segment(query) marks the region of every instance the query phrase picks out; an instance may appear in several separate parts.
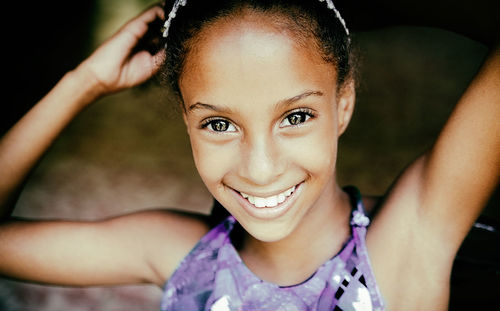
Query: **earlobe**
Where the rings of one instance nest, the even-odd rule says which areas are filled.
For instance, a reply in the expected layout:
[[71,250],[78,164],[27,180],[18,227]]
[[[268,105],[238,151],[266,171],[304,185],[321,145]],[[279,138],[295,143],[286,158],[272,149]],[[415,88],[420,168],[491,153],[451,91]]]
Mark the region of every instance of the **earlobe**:
[[355,90],[354,81],[350,80],[352,81],[347,82],[345,86],[341,89],[341,93],[337,104],[338,124],[338,136],[341,136],[345,131],[351,119],[353,113],[355,102]]

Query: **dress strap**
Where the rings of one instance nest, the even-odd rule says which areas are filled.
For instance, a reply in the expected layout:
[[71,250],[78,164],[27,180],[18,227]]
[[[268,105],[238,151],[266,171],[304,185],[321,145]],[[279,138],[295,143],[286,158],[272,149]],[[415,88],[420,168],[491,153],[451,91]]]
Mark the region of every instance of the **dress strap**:
[[358,188],[354,186],[347,186],[343,188],[349,195],[353,209],[351,221],[351,225],[359,227],[367,227],[370,222],[369,218],[366,216],[366,212],[362,201],[362,197],[360,192]]
[[385,310],[383,298],[376,282],[368,252],[366,245],[366,240],[367,226],[369,225],[370,221],[366,214],[364,206],[362,202],[362,197],[360,192],[355,186],[347,186],[343,188],[349,195],[351,199],[351,204],[353,207],[351,222],[354,241],[356,245],[356,252],[360,259],[357,266],[363,273],[373,304],[373,311]]

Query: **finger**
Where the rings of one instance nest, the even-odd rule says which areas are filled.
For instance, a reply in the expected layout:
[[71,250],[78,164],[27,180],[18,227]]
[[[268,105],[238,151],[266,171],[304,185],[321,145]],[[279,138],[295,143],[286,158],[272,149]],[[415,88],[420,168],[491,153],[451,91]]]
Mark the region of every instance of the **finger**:
[[120,31],[130,31],[134,33],[137,37],[141,37],[145,34],[148,29],[148,24],[151,23],[157,19],[164,19],[164,12],[162,8],[157,5],[153,5],[153,6],[147,9],[137,16],[124,25]]
[[[146,10],[123,26],[111,39],[108,44],[114,46],[118,58],[124,58],[131,52],[148,30],[149,26],[148,24],[152,22],[158,18],[162,18],[163,14],[163,9],[155,5]],[[158,35],[160,35],[160,29],[158,29]]]
[[153,56],[151,56],[147,51],[142,51],[134,55],[134,56],[130,61],[124,71],[123,80],[123,84],[127,87],[133,86],[144,82],[150,78],[157,73],[161,66],[162,53],[160,52]]
[[159,4],[155,4],[150,7],[144,11],[138,16],[134,19],[140,20],[145,23],[149,23],[153,21],[158,18],[163,19],[164,19],[164,13],[163,9]]

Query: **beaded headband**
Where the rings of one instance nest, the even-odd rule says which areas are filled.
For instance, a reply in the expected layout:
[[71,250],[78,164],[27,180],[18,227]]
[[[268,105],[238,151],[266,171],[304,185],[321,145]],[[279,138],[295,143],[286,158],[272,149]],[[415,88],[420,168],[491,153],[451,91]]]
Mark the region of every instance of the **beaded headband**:
[[[171,11],[168,16],[167,20],[165,22],[163,29],[163,36],[165,39],[168,35],[169,28],[172,21],[176,16],[177,10],[178,10],[180,6],[185,6],[187,1],[188,0],[176,0]],[[322,2],[326,1],[327,5],[328,8],[333,10],[336,16],[336,17],[340,22],[344,28],[344,29],[350,41],[349,35],[349,31],[344,20],[341,16],[339,11],[338,11],[334,5],[332,0],[320,0],[318,1]]]

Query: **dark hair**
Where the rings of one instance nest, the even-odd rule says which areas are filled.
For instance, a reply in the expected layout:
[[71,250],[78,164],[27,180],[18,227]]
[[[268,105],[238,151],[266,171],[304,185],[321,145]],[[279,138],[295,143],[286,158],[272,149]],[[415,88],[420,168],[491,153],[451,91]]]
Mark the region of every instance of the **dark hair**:
[[[166,57],[160,74],[165,82],[169,84],[176,95],[182,99],[179,87],[179,80],[183,72],[187,55],[195,45],[201,31],[206,27],[222,19],[229,19],[249,11],[269,15],[278,27],[295,35],[299,44],[310,44],[312,38],[323,60],[334,65],[337,70],[337,87],[341,88],[353,75],[353,62],[350,41],[343,26],[332,10],[327,8],[326,3],[318,0],[220,0],[213,1],[200,0],[187,0],[186,6],[181,6],[177,12],[176,17],[172,20],[168,36],[163,42],[166,46]],[[173,6],[173,1],[167,1],[164,9],[167,17]]]

